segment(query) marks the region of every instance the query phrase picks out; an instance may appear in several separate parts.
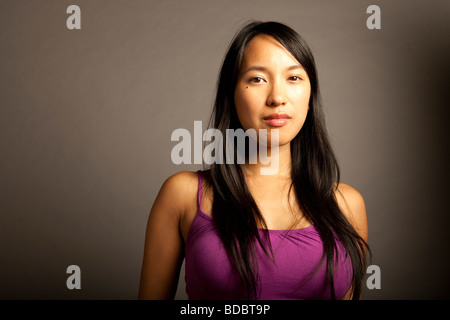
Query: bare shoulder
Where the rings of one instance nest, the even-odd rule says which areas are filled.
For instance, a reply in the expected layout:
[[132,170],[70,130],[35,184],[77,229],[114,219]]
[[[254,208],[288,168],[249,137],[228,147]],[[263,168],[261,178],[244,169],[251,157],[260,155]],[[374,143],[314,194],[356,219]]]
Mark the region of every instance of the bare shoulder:
[[162,185],[151,209],[147,224],[147,228],[145,241],[144,254],[141,276],[139,296],[142,299],[173,299],[178,281],[181,264],[183,260],[183,239],[180,230],[185,214],[189,208],[195,204],[196,185],[198,180],[196,173],[183,171],[173,175],[167,178]]
[[335,194],[339,206],[345,216],[355,229],[366,242],[368,237],[368,232],[367,217],[364,198],[359,191],[349,185],[340,182],[337,186]]
[[192,202],[192,198],[195,200],[197,192],[198,177],[196,172],[185,171],[181,171],[168,177],[163,184],[160,192],[169,195],[170,201],[172,204],[178,207],[178,209],[185,209]]
[[341,202],[351,207],[360,206],[364,204],[364,200],[363,197],[360,192],[348,184],[340,183],[337,186],[336,191],[336,195],[338,202]]
[[172,189],[176,189],[173,191],[181,191],[187,188],[189,189],[190,188],[192,184],[196,185],[198,180],[198,177],[196,172],[186,171],[181,171],[170,176],[166,179],[162,187],[166,187]]

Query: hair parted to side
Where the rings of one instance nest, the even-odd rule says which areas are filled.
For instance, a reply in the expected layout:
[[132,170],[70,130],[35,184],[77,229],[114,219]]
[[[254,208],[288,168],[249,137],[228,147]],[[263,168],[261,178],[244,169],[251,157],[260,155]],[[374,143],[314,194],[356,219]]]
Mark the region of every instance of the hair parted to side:
[[[234,101],[234,93],[246,46],[256,35],[263,34],[273,37],[292,54],[295,59],[303,66],[309,77],[311,88],[308,114],[301,130],[291,142],[291,158],[292,162],[290,191],[294,191],[299,206],[306,217],[316,228],[320,234],[324,248],[324,256],[327,266],[326,278],[331,290],[331,297],[335,299],[334,286],[334,257],[336,250],[335,235],[339,238],[351,260],[353,269],[353,277],[352,281],[353,299],[359,299],[366,266],[366,253],[369,249],[367,244],[359,235],[345,217],[338,206],[335,193],[340,177],[340,170],[328,138],[320,98],[317,72],[313,55],[308,45],[300,35],[288,26],[277,22],[264,22],[254,21],[247,24],[236,34],[229,47],[223,62],[217,85],[217,92],[210,124],[222,132],[223,137],[226,137],[226,129],[237,129],[242,128],[238,118]],[[210,175],[208,179],[213,190],[213,202],[212,213],[217,229],[235,269],[239,272],[241,279],[247,290],[246,298],[258,299],[258,267],[256,257],[256,247],[258,242],[269,258],[274,259],[270,243],[269,233],[260,211],[247,186],[241,166],[235,162],[224,164],[213,163],[210,167]],[[264,231],[262,238],[258,230],[258,223]],[[225,145],[223,142],[224,154],[226,154]]]

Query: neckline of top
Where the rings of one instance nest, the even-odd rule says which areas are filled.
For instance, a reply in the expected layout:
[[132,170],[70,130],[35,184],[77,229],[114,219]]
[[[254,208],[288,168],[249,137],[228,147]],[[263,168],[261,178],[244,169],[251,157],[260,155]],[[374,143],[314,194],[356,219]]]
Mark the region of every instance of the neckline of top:
[[[315,226],[313,225],[311,225],[306,227],[294,229],[270,229],[258,228],[258,230],[262,232],[267,230],[270,233],[274,233],[293,232],[299,232],[308,231],[312,229],[315,230]],[[206,213],[201,209],[199,207],[198,211],[201,215],[211,221],[213,220],[213,217],[210,215]]]

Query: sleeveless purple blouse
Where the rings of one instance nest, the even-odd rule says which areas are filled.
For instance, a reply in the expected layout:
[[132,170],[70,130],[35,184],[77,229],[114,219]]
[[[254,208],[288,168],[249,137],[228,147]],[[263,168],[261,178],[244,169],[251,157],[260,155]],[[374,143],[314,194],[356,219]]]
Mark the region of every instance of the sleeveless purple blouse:
[[[284,230],[268,230],[275,260],[275,264],[265,253],[258,244],[257,249],[258,268],[259,278],[258,287],[260,294],[257,299],[270,300],[331,299],[330,287],[325,283],[326,267],[326,258],[323,260],[323,244],[318,231],[313,225],[302,229]],[[201,210],[202,198],[202,171],[198,171],[199,180],[198,199],[199,208],[190,228],[185,245],[185,271],[186,291],[189,299],[200,299],[227,300],[246,299],[246,291],[241,282],[238,272],[234,269],[216,229],[212,217]],[[352,276],[352,268],[351,261],[341,243],[336,239],[337,251],[334,263],[334,282],[336,299],[341,299],[350,288]]]

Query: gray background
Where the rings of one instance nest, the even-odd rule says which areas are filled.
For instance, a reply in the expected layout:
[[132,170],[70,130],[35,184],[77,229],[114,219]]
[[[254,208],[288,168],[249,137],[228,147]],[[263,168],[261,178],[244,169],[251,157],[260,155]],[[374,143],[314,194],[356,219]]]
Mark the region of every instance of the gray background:
[[[151,206],[163,181],[178,170],[198,170],[196,165],[174,166],[169,154],[175,143],[170,141],[171,132],[179,127],[193,131],[193,120],[207,120],[211,111],[216,80],[225,51],[234,33],[249,19],[280,21],[293,27],[308,41],[316,57],[328,127],[342,168],[342,181],[360,190],[366,201],[373,261],[381,270],[381,290],[364,290],[364,299],[426,299],[449,298],[448,217],[448,96],[450,16],[450,1],[440,1],[206,1],[38,0],[0,0],[0,180],[0,299],[133,299],[137,297],[146,223]],[[72,264],[80,265],[82,290],[66,289],[66,267]],[[382,30],[368,30],[366,9],[372,3],[381,7]],[[68,30],[66,8],[73,3],[81,7],[81,30]],[[177,299],[184,299],[184,270],[181,275]]]

